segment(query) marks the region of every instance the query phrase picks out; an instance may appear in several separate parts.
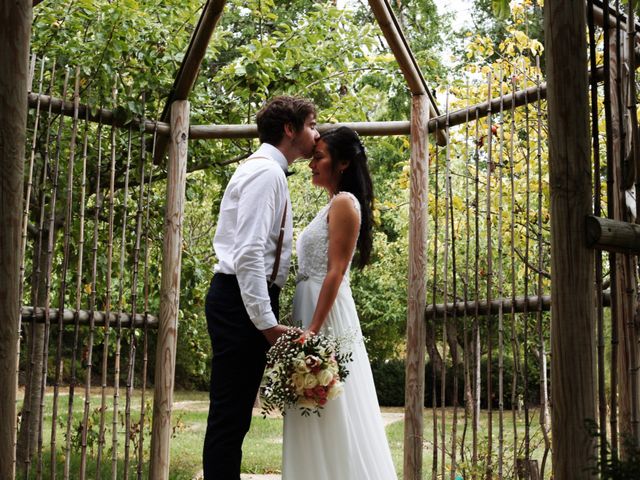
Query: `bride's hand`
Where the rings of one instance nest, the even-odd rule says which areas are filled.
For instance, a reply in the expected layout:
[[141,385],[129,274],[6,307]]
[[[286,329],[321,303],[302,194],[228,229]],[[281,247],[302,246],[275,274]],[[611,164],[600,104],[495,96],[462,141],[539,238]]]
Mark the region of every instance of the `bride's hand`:
[[310,329],[306,329],[308,330],[303,331],[301,335],[301,338],[305,338],[306,339],[311,338],[311,337],[316,335],[318,333]]

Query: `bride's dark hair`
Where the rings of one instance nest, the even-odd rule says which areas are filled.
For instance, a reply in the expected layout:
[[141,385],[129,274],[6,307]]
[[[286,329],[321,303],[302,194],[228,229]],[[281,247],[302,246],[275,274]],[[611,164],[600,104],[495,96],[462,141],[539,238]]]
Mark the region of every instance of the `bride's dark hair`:
[[358,257],[353,262],[361,269],[369,263],[372,249],[373,205],[374,194],[365,149],[357,133],[349,127],[340,127],[323,133],[320,137],[325,143],[332,160],[332,167],[334,172],[338,171],[340,164],[348,164],[340,176],[337,191],[351,192],[358,200],[361,208],[361,220],[359,236],[357,242]]

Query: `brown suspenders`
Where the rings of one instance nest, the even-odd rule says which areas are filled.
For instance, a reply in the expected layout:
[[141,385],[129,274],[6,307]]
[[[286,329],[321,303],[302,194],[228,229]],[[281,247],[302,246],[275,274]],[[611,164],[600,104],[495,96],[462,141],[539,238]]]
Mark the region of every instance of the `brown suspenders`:
[[269,279],[269,286],[273,285],[277,277],[280,260],[282,250],[284,233],[285,229],[286,216],[287,212],[288,203],[285,199],[285,205],[282,219],[281,223],[279,236],[276,249],[276,253],[273,270],[271,275]]

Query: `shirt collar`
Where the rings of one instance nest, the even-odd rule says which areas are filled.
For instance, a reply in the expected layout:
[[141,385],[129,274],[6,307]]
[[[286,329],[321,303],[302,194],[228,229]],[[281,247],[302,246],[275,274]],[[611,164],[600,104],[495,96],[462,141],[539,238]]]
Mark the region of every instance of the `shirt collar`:
[[262,143],[253,155],[256,156],[263,156],[272,159],[277,162],[286,174],[288,173],[288,163],[286,158],[280,150],[274,146],[268,143]]

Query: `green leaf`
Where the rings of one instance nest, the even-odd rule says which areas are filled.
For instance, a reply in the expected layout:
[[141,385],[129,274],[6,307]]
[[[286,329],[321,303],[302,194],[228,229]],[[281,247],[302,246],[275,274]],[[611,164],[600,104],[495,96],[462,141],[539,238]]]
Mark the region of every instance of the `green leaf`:
[[504,20],[508,19],[510,15],[510,9],[509,0],[492,0],[492,6],[494,13],[499,19]]

